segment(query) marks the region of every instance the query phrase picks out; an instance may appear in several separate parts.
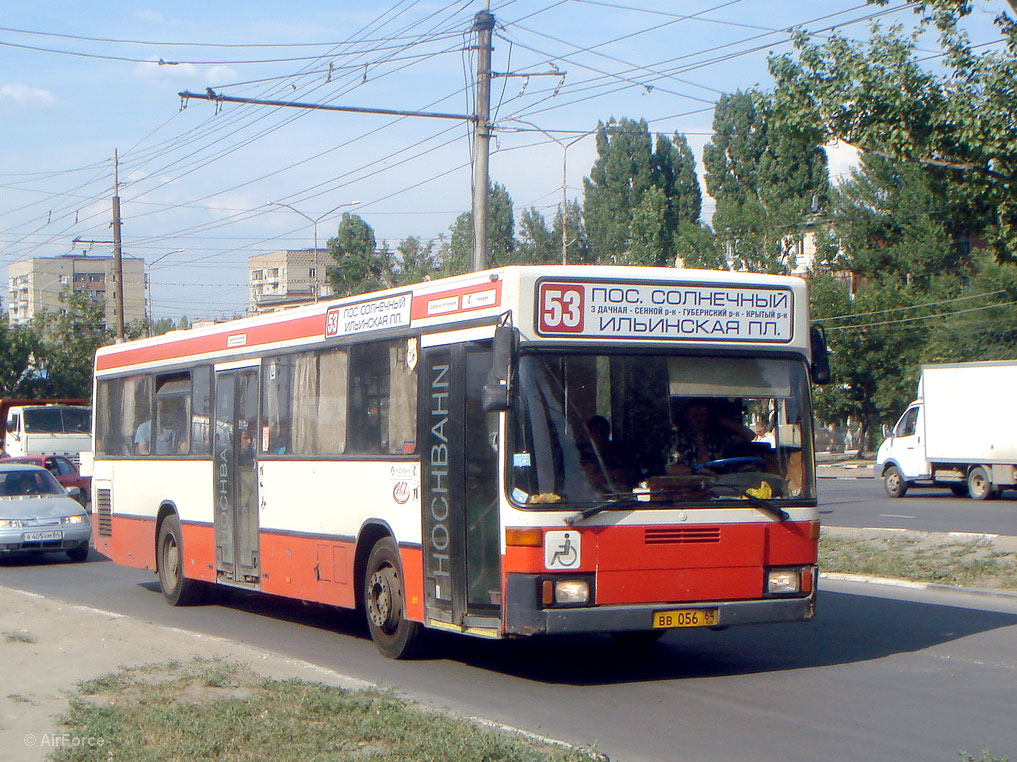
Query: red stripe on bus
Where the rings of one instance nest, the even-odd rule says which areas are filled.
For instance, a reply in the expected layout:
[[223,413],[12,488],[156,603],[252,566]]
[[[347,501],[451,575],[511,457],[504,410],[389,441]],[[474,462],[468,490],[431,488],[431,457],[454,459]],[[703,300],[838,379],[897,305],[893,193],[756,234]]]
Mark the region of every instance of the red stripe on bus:
[[[165,361],[197,355],[222,352],[231,349],[251,348],[291,340],[322,337],[324,333],[324,313],[244,327],[234,326],[229,330],[207,335],[174,338],[152,345],[102,351],[96,356],[96,369],[100,371],[146,363]],[[230,346],[230,337],[245,336],[244,343]]]
[[355,543],[347,541],[332,541],[319,538],[309,538],[263,532],[260,536],[261,564],[261,588],[263,592],[350,608],[355,605],[355,590],[353,569]]

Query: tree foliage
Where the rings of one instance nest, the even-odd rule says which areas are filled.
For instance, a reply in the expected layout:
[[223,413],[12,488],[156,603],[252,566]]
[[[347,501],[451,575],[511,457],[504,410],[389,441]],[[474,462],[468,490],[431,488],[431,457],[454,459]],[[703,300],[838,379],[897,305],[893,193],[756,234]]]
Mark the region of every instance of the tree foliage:
[[673,265],[675,253],[674,237],[680,223],[697,223],[701,210],[701,192],[696,178],[694,157],[685,137],[677,134],[669,138],[659,134],[653,142],[646,120],[612,119],[599,124],[596,137],[598,157],[584,183],[584,219],[594,261],[605,263],[656,265]]
[[[514,230],[514,216],[511,196],[503,185],[493,182],[489,188],[487,242],[488,246],[487,267],[495,267],[511,264],[515,249]],[[450,229],[450,238],[443,246],[440,255],[442,276],[448,276],[460,274],[470,271],[472,265],[474,246],[473,212],[465,212],[457,217]]]
[[[786,129],[814,143],[841,139],[866,153],[952,173],[954,190],[990,213],[985,229],[968,232],[985,234],[1000,259],[1013,259],[1017,246],[1017,123],[1012,116],[1017,96],[1017,25],[1002,12],[995,20],[1005,40],[1004,50],[976,53],[961,25],[972,5],[964,0],[935,0],[911,4],[919,15],[919,31],[906,37],[900,27],[875,28],[869,40],[860,43],[835,34],[817,43],[803,33],[795,39],[796,54],[770,58],[770,69],[776,81],[776,116]],[[935,33],[944,56],[936,59],[936,69],[920,61],[917,46],[922,32]],[[928,58],[924,38],[921,58]]]
[[787,272],[795,266],[788,253],[795,242],[800,241],[811,212],[825,208],[829,191],[825,152],[820,143],[782,128],[772,120],[773,103],[770,95],[759,91],[737,92],[721,96],[715,108],[712,139],[704,148],[705,183],[708,191],[716,201],[716,210],[712,220],[713,228],[731,254],[737,268],[765,272]]
[[344,213],[339,223],[336,236],[328,240],[327,249],[335,264],[327,267],[327,276],[336,296],[347,296],[390,287],[393,280],[391,257],[387,251],[378,251],[373,228],[357,214]]
[[41,310],[33,319],[31,327],[36,336],[32,389],[32,397],[55,397],[90,398],[92,388],[92,374],[95,351],[100,347],[112,342],[112,333],[105,326],[105,303],[90,301],[84,294],[71,294],[60,297],[64,307],[57,311]]

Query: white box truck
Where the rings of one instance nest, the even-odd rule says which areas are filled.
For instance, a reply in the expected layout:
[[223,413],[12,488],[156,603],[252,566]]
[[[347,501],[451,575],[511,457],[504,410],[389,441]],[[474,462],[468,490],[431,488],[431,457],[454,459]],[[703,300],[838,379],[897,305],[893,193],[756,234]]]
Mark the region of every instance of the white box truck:
[[948,487],[957,495],[967,494],[976,500],[993,499],[1003,489],[1017,487],[1017,363],[1008,361],[929,365],[922,368],[916,399],[899,419],[892,432],[878,449],[875,474],[883,478],[886,491],[890,496],[901,497],[912,487],[927,486]]
[[0,441],[5,456],[45,455],[63,455],[71,458],[79,465],[81,453],[91,451],[91,410],[86,399],[48,399],[36,400],[0,398]]

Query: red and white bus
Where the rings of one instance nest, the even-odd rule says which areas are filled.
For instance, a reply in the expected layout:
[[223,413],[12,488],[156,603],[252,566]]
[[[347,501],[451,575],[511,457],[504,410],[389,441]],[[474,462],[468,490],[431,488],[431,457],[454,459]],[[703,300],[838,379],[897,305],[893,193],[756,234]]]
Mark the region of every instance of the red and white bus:
[[818,538],[810,379],[822,375],[825,350],[810,336],[805,282],[790,277],[641,267],[509,267],[332,301],[101,348],[95,358],[93,499],[97,549],[119,563],[154,570],[171,604],[194,602],[212,583],[363,610],[378,649],[392,658],[410,656],[424,627],[493,638],[550,633],[604,632],[649,639],[671,628],[809,620],[815,609]]

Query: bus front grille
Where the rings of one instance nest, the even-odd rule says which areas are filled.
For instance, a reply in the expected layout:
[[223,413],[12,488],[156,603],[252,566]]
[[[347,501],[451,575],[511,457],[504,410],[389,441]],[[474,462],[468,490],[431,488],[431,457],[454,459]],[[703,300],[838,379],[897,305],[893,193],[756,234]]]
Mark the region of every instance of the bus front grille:
[[721,538],[720,527],[692,526],[690,527],[646,527],[643,541],[648,545],[720,543]]

